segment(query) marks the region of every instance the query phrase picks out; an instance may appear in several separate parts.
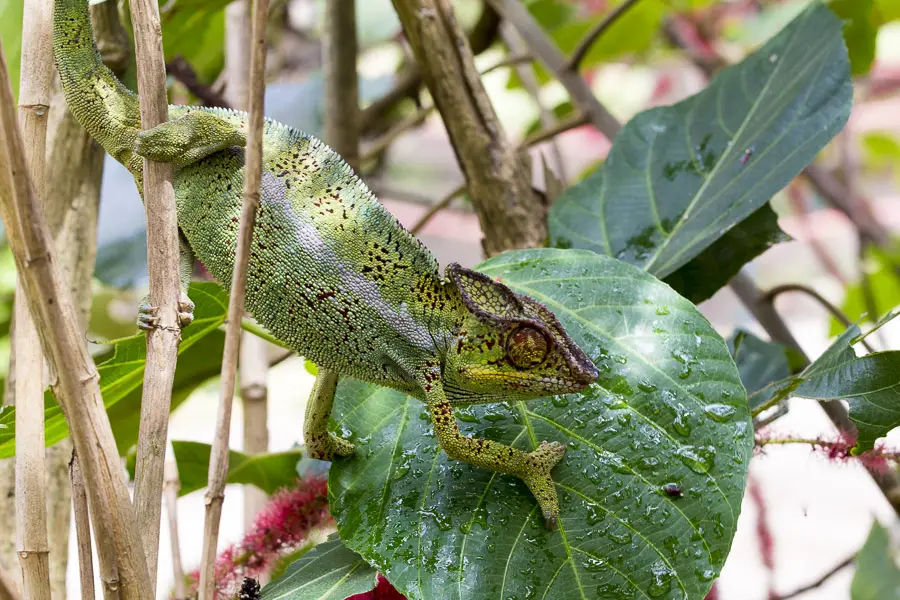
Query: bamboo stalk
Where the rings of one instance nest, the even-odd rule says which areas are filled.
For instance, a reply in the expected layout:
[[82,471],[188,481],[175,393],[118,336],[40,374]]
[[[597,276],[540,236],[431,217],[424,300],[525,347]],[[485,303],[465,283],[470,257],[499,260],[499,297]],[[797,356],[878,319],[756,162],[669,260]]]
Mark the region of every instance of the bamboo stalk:
[[[142,532],[144,549],[152,589],[155,594],[166,442],[180,331],[177,315],[177,306],[180,298],[178,229],[172,180],[173,165],[144,160],[143,193],[147,221],[148,268],[151,306],[158,307],[158,326],[146,335],[147,348],[138,443],[136,456],[134,501],[138,522]],[[133,0],[130,4],[135,45],[142,129],[149,129],[168,120],[165,65],[163,56],[158,4],[156,0]]]
[[37,325],[42,347],[50,368],[50,381],[66,417],[75,447],[83,462],[92,510],[94,530],[98,538],[111,540],[121,581],[122,596],[129,600],[144,600],[152,597],[138,529],[113,435],[100,393],[98,373],[79,329],[71,295],[57,266],[57,256],[44,213],[37,200],[25,166],[25,151],[17,126],[5,55],[0,51],[0,193],[0,216],[26,292],[25,297]]
[[79,563],[80,584],[82,600],[95,600],[94,580],[89,513],[87,498],[83,477],[78,462],[77,455],[73,452],[69,467],[69,475],[72,494],[72,502],[76,533],[76,538]]
[[175,600],[187,600],[187,594],[186,581],[180,551],[177,514],[177,500],[180,483],[176,466],[174,462],[167,462],[165,468],[164,496],[170,537],[170,546],[173,564],[174,588]]
[[[43,358],[37,331],[27,304],[24,300],[25,292],[20,280],[17,284],[18,300],[15,304],[16,370],[15,390],[16,406],[16,526],[17,552],[21,569],[24,596],[30,600],[50,600],[49,549],[47,526],[43,391],[44,387]],[[19,95],[19,118],[27,168],[34,185],[38,203],[44,199],[44,171],[47,131],[53,69],[52,30],[53,4],[47,0],[26,0],[24,7]]]
[[253,229],[260,198],[263,140],[266,39],[268,0],[252,0],[252,40],[247,141],[242,213],[230,294],[221,376],[222,384],[214,439],[211,451],[207,491],[205,496],[206,508],[199,588],[200,600],[215,600],[215,563],[220,520],[228,468],[229,435],[243,312],[245,291]]
[[[268,342],[248,332],[243,332],[240,353],[240,392],[243,410],[243,450],[247,453],[263,453],[267,451],[269,443],[268,421],[268,390],[267,386],[268,370]],[[245,485],[243,489],[244,509],[244,530],[248,530],[254,522],[257,514],[266,504],[268,497],[266,493],[253,485]]]

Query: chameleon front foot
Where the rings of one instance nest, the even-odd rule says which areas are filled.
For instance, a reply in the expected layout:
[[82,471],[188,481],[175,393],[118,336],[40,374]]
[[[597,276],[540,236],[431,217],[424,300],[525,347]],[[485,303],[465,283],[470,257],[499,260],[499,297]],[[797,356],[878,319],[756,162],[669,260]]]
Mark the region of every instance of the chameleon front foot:
[[351,456],[354,452],[354,445],[330,432],[311,434],[305,441],[308,455],[314,459],[330,461],[336,456],[346,457]]
[[[158,311],[160,307],[152,306],[149,301],[149,295],[142,300],[138,310],[137,327],[145,331],[150,331],[158,327],[159,323]],[[195,306],[186,293],[182,292],[178,305],[178,311],[177,315],[178,323],[181,328],[187,327],[194,319],[193,313]]]
[[566,450],[565,446],[556,442],[542,441],[536,450],[526,454],[524,471],[521,477],[537,500],[543,514],[548,529],[554,529],[558,520],[560,509],[554,484],[550,472],[564,457]]

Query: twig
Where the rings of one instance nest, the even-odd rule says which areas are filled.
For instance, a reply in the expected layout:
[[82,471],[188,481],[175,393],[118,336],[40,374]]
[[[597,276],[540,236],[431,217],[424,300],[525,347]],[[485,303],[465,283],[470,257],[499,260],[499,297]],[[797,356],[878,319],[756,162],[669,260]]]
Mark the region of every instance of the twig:
[[[150,303],[157,308],[158,325],[146,335],[146,358],[136,459],[134,500],[135,512],[142,535],[147,566],[152,591],[151,596],[155,596],[164,462],[173,383],[180,337],[177,308],[181,293],[179,277],[179,242],[173,183],[173,165],[144,159],[143,168],[143,196],[147,220],[147,242]],[[156,0],[133,0],[130,5],[135,44],[141,125],[145,131],[168,120],[165,66],[163,56],[158,4]]]
[[19,592],[18,587],[12,577],[0,566],[0,600],[24,600]]
[[366,152],[359,161],[360,166],[374,160],[381,154],[395,141],[404,134],[425,122],[429,114],[434,110],[434,106],[431,105],[426,107],[422,107],[413,114],[405,118],[386,133],[378,138],[367,148]]
[[[547,109],[540,96],[540,87],[531,65],[521,64],[515,67],[517,73],[523,84],[524,88],[532,98],[538,110],[540,124],[543,130],[550,129],[556,124],[557,120],[553,112]],[[524,52],[525,45],[518,31],[506,22],[501,29],[501,33],[510,49],[514,52],[520,53]],[[553,138],[550,142],[553,161],[558,177],[564,182],[568,180],[566,173],[565,162],[557,140]]]
[[462,171],[465,175],[468,190],[484,236],[484,251],[488,257],[510,248],[537,247],[544,244],[546,237],[546,205],[543,198],[532,189],[530,157],[507,139],[486,93],[470,47],[449,3],[444,0],[393,0],[407,39],[424,73],[430,93],[441,114]]
[[[853,323],[843,311],[825,298],[820,293],[808,286],[800,284],[784,284],[774,287],[763,294],[761,301],[772,304],[779,294],[787,292],[799,292],[807,295],[814,299],[822,306],[833,316],[841,322],[844,327],[850,327]],[[876,351],[863,339],[862,343],[870,353]]]
[[526,147],[530,147],[544,142],[570,130],[589,124],[590,120],[586,114],[581,113],[567,119],[558,122],[552,127],[534,133],[528,136],[522,141],[522,145]]
[[791,592],[781,595],[774,595],[771,600],[789,600],[821,586],[829,579],[847,567],[853,564],[857,557],[856,552],[828,570],[828,571],[812,582],[796,589]]
[[[785,345],[799,352],[803,359],[804,366],[810,365],[810,360],[777,312],[771,302],[766,302],[762,292],[745,271],[741,270],[732,280],[729,285],[740,301],[753,315],[766,331],[772,340]],[[900,482],[894,473],[882,473],[867,466],[866,468],[896,512],[900,515]],[[830,400],[818,403],[839,431],[849,432],[857,430],[849,417],[848,411],[840,401]]]
[[215,600],[215,567],[218,536],[228,468],[229,436],[244,303],[245,290],[255,218],[260,201],[260,190],[263,160],[265,62],[266,54],[266,35],[269,0],[252,0],[252,36],[249,95],[249,113],[242,212],[230,293],[221,376],[221,394],[216,423],[215,436],[212,446],[208,476],[209,485],[205,496],[206,508],[199,588],[200,600]]
[[[17,285],[17,300],[15,304],[15,344],[17,355],[15,365],[16,436],[15,440],[16,454],[16,523],[17,553],[22,572],[23,594],[28,599],[49,600],[51,596],[49,569],[49,547],[47,526],[46,478],[44,432],[44,379],[43,358],[33,315],[24,299],[25,291],[20,281]],[[22,38],[19,107],[19,119],[29,172],[38,203],[44,199],[46,141],[53,69],[52,30],[52,4],[41,0],[27,0],[25,4]]]
[[[166,64],[166,72],[171,75],[193,94],[206,106],[210,106],[226,108],[232,107],[219,92],[199,80],[195,71],[185,58],[179,54]],[[228,81],[233,81],[231,77]]]
[[174,462],[167,462],[165,468],[164,495],[170,539],[170,544],[173,566],[174,588],[175,600],[187,600],[187,593],[186,580],[180,553],[177,513],[177,500],[180,483],[176,466]]
[[432,205],[428,210],[409,230],[413,234],[418,234],[437,213],[449,206],[453,199],[466,191],[466,185],[462,184],[454,189],[438,202]]
[[627,0],[619,5],[602,21],[581,40],[569,59],[565,66],[567,70],[575,72],[579,70],[581,63],[595,42],[632,8],[641,0]]
[[573,103],[580,107],[597,129],[612,141],[622,127],[615,118],[597,99],[591,89],[579,73],[568,68],[567,60],[552,40],[535,21],[525,6],[518,0],[486,0],[502,18],[510,23],[519,31],[532,53],[540,59],[569,93]]
[[115,563],[122,578],[119,588],[126,600],[142,600],[152,597],[149,577],[143,555],[141,537],[133,517],[133,510],[115,442],[100,392],[98,373],[79,329],[70,291],[58,270],[56,253],[43,211],[35,196],[25,165],[25,151],[18,131],[5,56],[0,49],[0,197],[0,216],[26,292],[25,297],[36,323],[43,350],[52,374],[51,384],[66,417],[75,447],[82,461],[94,516],[93,526],[97,537],[107,539],[115,550]]
[[522,53],[512,53],[492,65],[481,71],[481,75],[484,76],[496,70],[506,67],[514,66],[533,62],[535,59],[534,55],[529,52],[524,52]]
[[79,563],[80,584],[82,600],[94,600],[95,596],[89,510],[84,481],[78,462],[77,454],[73,451],[71,460],[69,464],[69,475],[72,494],[72,502],[76,532],[76,539]]

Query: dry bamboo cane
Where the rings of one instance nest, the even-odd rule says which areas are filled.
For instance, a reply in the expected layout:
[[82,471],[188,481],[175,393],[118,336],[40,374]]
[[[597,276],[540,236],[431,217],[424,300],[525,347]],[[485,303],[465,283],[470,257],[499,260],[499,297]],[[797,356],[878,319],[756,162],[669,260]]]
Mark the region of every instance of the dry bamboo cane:
[[229,302],[221,376],[222,384],[214,439],[211,451],[206,497],[206,513],[200,571],[199,600],[215,600],[215,563],[220,520],[228,468],[229,437],[235,382],[235,373],[238,359],[246,282],[250,250],[257,209],[259,205],[262,164],[266,43],[266,30],[268,14],[268,0],[254,0],[252,6],[252,38],[248,124],[243,203]]

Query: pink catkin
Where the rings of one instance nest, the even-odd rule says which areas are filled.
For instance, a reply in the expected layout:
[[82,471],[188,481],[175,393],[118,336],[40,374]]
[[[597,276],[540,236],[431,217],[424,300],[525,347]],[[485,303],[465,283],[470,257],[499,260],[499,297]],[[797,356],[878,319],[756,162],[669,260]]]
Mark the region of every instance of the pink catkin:
[[[216,597],[222,599],[231,598],[237,593],[245,576],[255,578],[271,569],[282,556],[300,546],[307,538],[312,529],[331,521],[327,499],[327,481],[321,477],[310,476],[298,480],[296,487],[283,489],[275,493],[269,502],[257,516],[255,523],[240,542],[223,550],[218,556],[216,566]],[[192,591],[196,593],[199,580],[199,569],[187,575]]]
[[774,570],[774,538],[768,521],[767,508],[761,487],[754,477],[748,475],[747,490],[750,499],[757,508],[757,524],[756,531],[761,560],[768,574],[768,598],[773,598],[777,596],[772,585]]

